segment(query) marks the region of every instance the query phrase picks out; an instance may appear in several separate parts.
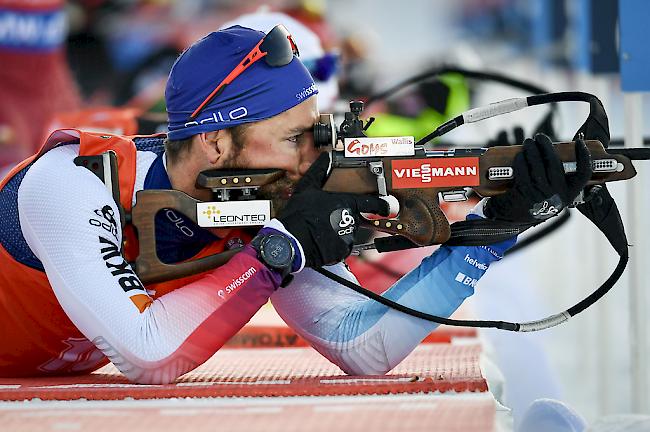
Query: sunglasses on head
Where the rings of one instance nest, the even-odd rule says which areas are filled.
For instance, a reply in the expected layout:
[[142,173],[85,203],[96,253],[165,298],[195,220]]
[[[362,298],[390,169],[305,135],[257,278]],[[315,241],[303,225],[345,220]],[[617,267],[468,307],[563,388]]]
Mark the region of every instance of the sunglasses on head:
[[194,111],[190,116],[193,121],[207,105],[223,92],[225,88],[254,63],[262,59],[271,67],[279,67],[287,65],[292,61],[294,56],[299,57],[299,52],[297,46],[288,30],[284,26],[280,24],[271,29],[241,61],[219,84],[203,101]]

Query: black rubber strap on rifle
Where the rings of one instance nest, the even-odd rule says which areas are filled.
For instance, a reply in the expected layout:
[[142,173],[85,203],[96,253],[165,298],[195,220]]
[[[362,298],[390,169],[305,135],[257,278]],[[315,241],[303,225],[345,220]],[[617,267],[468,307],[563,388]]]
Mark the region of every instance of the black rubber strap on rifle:
[[496,243],[510,239],[515,236],[520,234],[534,225],[530,224],[521,224],[485,219],[469,219],[451,224],[451,235],[449,240],[444,244],[451,246],[478,246]]
[[[531,224],[519,224],[507,222],[484,219],[472,219],[451,224],[451,235],[448,241],[443,244],[453,246],[479,246],[492,244],[507,240],[521,233],[532,226]],[[404,237],[397,235],[381,237],[374,239],[375,248],[379,252],[390,252],[420,247],[419,245]]]

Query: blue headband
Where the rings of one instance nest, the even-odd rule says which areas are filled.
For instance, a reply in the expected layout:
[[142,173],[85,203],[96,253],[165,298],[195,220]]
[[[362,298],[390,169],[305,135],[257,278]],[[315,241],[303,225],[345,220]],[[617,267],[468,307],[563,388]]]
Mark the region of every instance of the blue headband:
[[280,67],[270,67],[263,59],[253,64],[230,84],[225,90],[203,109],[196,119],[191,120],[190,115],[212,91],[237,65],[242,59],[263,37],[264,33],[238,26],[234,26],[227,29],[211,33],[188,48],[177,60],[171,70],[165,93],[169,124],[168,136],[170,140],[181,140],[196,134],[228,128],[242,124],[263,120],[281,113],[297,105],[318,92],[312,77],[300,61],[295,57],[288,65]]

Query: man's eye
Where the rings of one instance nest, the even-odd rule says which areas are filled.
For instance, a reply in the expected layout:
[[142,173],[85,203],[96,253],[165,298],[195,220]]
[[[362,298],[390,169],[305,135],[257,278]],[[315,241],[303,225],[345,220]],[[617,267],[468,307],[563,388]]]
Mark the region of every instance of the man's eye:
[[301,134],[299,135],[293,136],[289,138],[288,137],[288,141],[295,143],[297,143],[300,138],[303,135]]

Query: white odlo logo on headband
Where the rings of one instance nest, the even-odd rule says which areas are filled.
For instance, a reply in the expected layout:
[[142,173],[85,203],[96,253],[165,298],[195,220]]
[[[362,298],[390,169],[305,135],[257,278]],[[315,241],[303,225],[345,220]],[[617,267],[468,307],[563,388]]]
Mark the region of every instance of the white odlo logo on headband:
[[343,209],[341,215],[341,220],[338,227],[343,228],[337,232],[341,236],[352,233],[354,230],[354,226],[355,222],[354,218],[350,213],[348,209]]
[[235,108],[227,113],[227,118],[224,118],[224,114],[220,111],[212,112],[210,117],[197,121],[186,122],[183,127],[196,126],[201,125],[205,123],[216,123],[227,122],[235,120],[240,119],[248,115],[248,111],[246,107],[241,106],[236,108]]

